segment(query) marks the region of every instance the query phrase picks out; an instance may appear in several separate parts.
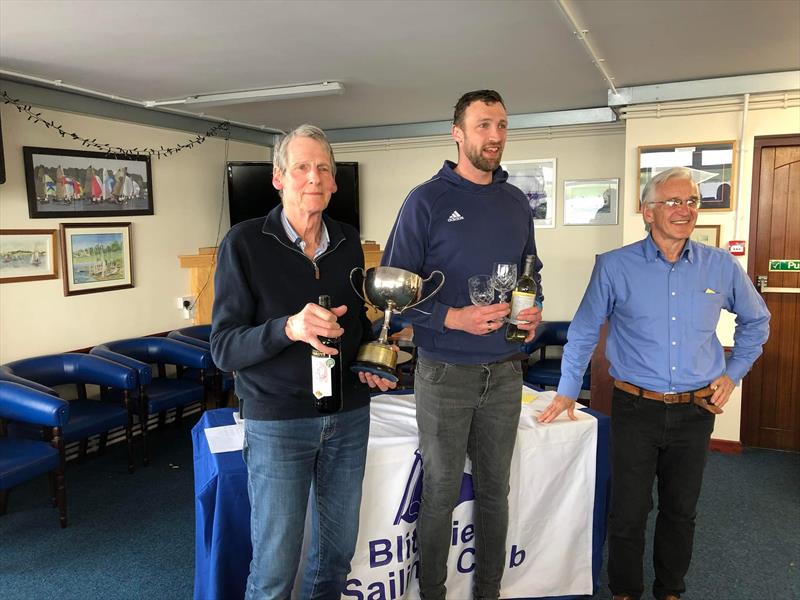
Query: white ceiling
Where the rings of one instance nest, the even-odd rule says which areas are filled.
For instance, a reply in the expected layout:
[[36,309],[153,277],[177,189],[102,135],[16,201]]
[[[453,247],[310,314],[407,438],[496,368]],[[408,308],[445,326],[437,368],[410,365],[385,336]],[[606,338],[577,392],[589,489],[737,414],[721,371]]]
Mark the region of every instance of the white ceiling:
[[[344,95],[191,109],[234,121],[283,129],[308,121],[330,129],[448,120],[459,94],[474,89],[495,88],[503,95],[510,114],[606,106],[608,85],[555,0],[435,0],[377,1],[345,0],[246,1],[180,0],[0,0],[0,69],[142,101],[324,81],[340,81],[345,87]],[[800,3],[796,0],[562,0],[588,34],[589,41],[618,87],[800,69]]]

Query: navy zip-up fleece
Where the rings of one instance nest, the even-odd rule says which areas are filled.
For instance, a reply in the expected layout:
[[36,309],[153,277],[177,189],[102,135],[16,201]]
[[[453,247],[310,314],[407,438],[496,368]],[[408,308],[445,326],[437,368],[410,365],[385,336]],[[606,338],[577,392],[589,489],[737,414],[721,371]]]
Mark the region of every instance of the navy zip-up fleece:
[[[478,336],[462,331],[445,329],[444,322],[448,309],[471,305],[467,282],[468,278],[477,274],[491,274],[494,262],[517,263],[520,275],[526,254],[536,254],[532,212],[528,200],[521,190],[507,182],[508,174],[500,168],[495,170],[491,184],[480,185],[463,178],[454,171],[454,163],[447,161],[435,177],[412,190],[402,205],[382,258],[382,264],[405,269],[427,278],[435,269],[445,274],[445,284],[433,299],[403,314],[414,325],[414,340],[421,356],[437,361],[462,364],[481,364],[505,360],[519,351],[519,344],[506,342],[503,327],[488,335]],[[537,255],[534,278],[540,285],[542,264]],[[429,283],[424,291],[433,289]],[[539,300],[543,299],[540,286]]]
[[287,237],[280,218],[283,207],[279,204],[264,218],[253,219],[237,224],[226,235],[218,248],[210,351],[219,369],[235,372],[235,388],[245,419],[272,420],[317,417],[321,416],[314,408],[311,375],[311,346],[303,342],[293,342],[285,335],[285,325],[290,316],[299,312],[309,302],[316,303],[322,293],[331,296],[331,306],[347,305],[348,311],[338,320],[344,331],[342,338],[343,372],[343,412],[368,405],[369,391],[348,368],[362,342],[372,338],[371,327],[362,301],[355,293],[349,281],[349,273],[355,267],[363,267],[364,260],[358,232],[352,227],[323,216],[330,238],[330,247],[314,261],[305,256]]

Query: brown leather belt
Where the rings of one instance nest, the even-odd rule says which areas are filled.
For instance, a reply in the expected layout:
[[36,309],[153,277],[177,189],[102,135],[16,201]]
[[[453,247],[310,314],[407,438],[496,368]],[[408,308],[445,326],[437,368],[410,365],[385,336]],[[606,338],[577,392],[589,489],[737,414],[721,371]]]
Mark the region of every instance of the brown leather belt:
[[667,404],[680,404],[692,402],[714,414],[722,414],[722,409],[707,401],[706,398],[710,398],[715,392],[709,386],[696,390],[679,393],[661,393],[648,390],[620,380],[615,380],[614,385],[619,389],[630,394],[652,400],[658,401]]

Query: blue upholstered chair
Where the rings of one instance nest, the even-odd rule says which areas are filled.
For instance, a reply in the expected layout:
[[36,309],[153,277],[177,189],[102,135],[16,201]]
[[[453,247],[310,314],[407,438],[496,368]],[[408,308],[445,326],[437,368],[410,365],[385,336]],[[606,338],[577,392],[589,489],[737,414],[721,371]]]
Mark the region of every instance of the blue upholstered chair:
[[[61,427],[65,444],[79,441],[79,458],[85,458],[89,438],[99,434],[99,451],[104,450],[109,430],[119,427],[124,428],[128,453],[128,471],[133,472],[134,466],[132,442],[133,412],[129,393],[137,389],[137,373],[132,369],[99,357],[80,353],[61,353],[18,360],[0,367],[0,380],[15,382],[55,396],[60,395],[51,387],[63,385],[75,385],[77,399],[69,399],[69,420]],[[39,433],[37,429],[23,424],[14,423],[9,426],[9,434],[18,437],[36,437]],[[88,398],[86,385],[96,385],[100,387],[100,399]]]
[[[66,495],[64,477],[65,459],[63,429],[69,418],[69,403],[55,396],[16,382],[0,380],[0,515],[6,514],[9,490],[23,482],[45,473],[49,473],[50,491],[54,506],[58,507],[61,528],[67,526]],[[9,421],[20,422],[47,429],[46,440],[6,437],[6,426]]]
[[[164,426],[167,411],[175,408],[175,422],[180,421],[184,406],[199,402],[203,411],[206,407],[207,393],[205,382],[206,372],[213,367],[209,350],[164,337],[143,337],[115,341],[96,346],[90,351],[91,355],[114,361],[138,371],[138,388],[133,394],[142,427],[142,437],[145,465],[149,463],[149,452],[147,440],[147,426],[149,415],[158,415],[158,426]],[[199,375],[197,380],[185,377],[167,375],[168,364],[185,369],[196,369]],[[155,374],[150,364],[156,365]]]
[[[211,324],[189,326],[168,332],[168,337],[186,343],[194,345],[210,351],[210,342]],[[219,406],[227,406],[228,397],[234,389],[234,377],[233,373],[221,370],[214,366],[213,378],[211,378],[214,391],[220,399]],[[181,375],[196,378],[198,374],[193,370],[189,370]]]
[[[558,346],[563,347],[567,342],[567,333],[570,323],[569,321],[550,321],[541,323],[537,328],[536,335],[532,341],[521,346],[521,351],[532,356],[528,363],[527,372],[524,378],[525,382],[540,387],[557,387],[561,374],[561,357],[546,357],[546,347]],[[591,382],[590,371],[590,366],[584,374],[582,389],[589,390]],[[538,356],[533,355],[538,352]]]

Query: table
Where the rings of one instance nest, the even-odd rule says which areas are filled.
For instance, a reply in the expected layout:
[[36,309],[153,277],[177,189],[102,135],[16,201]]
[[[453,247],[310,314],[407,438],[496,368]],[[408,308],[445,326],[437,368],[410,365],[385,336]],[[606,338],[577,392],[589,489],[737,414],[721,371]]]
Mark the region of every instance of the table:
[[[536,415],[548,403],[554,392],[537,393],[524,387],[522,395],[523,407],[512,466],[507,564],[502,586],[503,598],[576,598],[590,595],[597,589],[605,536],[609,486],[608,449],[609,417],[584,408],[578,422],[568,422],[565,415],[546,427],[535,422]],[[374,396],[371,406],[371,426],[358,543],[343,598],[417,598],[416,520],[420,494],[422,461],[417,450],[414,397],[410,392]],[[240,451],[210,453],[206,429],[234,424],[233,409],[207,410],[193,430],[196,518],[195,600],[243,598],[251,554],[246,469]],[[453,513],[453,533],[448,582],[448,597],[470,597],[474,553],[470,464],[466,464],[460,500]]]

